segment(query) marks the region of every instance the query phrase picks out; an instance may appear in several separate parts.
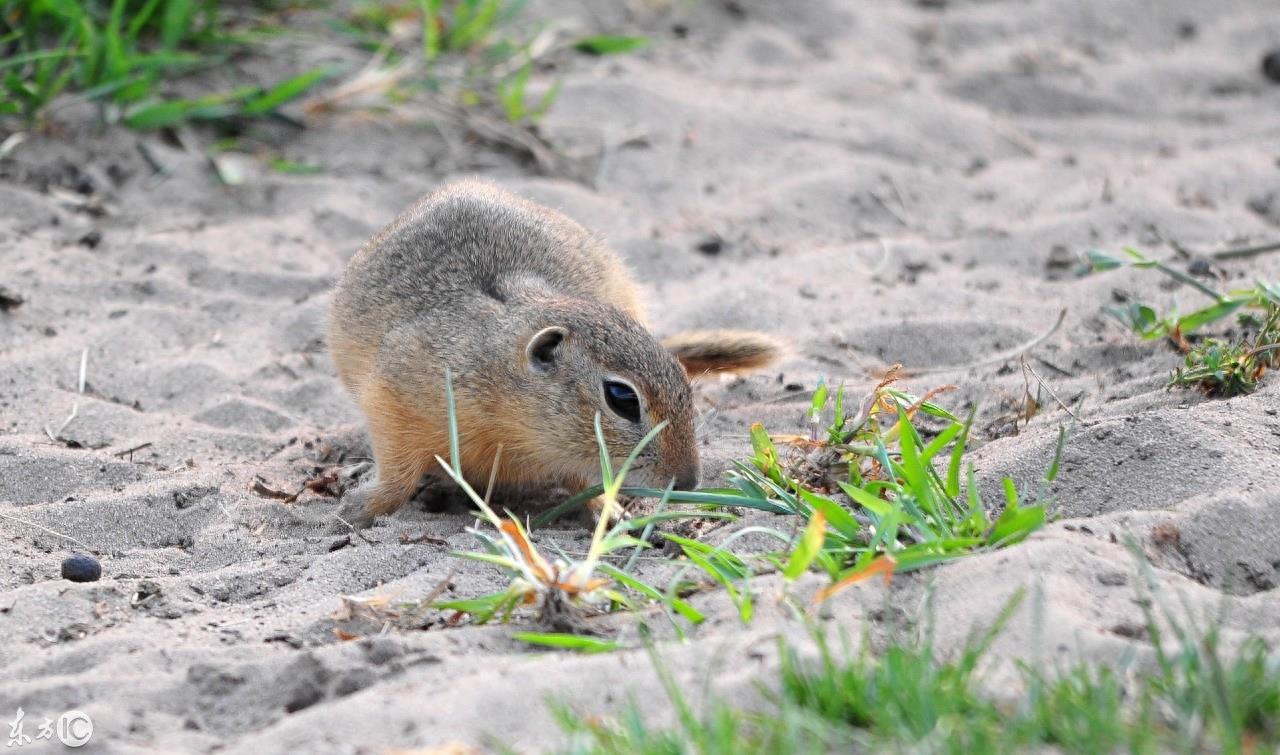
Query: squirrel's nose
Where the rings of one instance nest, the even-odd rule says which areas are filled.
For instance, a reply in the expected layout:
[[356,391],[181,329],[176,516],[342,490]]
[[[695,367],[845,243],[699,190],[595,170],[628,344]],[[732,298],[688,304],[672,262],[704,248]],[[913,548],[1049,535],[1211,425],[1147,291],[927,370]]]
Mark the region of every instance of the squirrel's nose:
[[684,467],[675,477],[675,490],[693,490],[697,488],[700,482],[700,465],[696,463]]

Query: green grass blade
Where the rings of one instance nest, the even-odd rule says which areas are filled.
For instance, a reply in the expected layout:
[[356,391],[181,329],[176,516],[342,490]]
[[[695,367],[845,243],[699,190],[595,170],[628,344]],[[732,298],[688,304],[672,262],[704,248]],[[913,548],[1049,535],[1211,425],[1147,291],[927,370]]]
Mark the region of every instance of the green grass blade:
[[663,420],[652,428],[633,449],[626,459],[616,475],[615,484],[620,486],[629,470],[645,447],[649,445],[669,424],[668,420]]
[[902,468],[908,487],[913,491],[917,498],[924,498],[927,494],[926,489],[927,481],[918,446],[919,438],[905,412],[901,412],[898,419],[899,443],[902,460]]
[[451,368],[445,367],[445,384],[447,417],[449,432],[450,466],[457,477],[461,477],[461,462],[458,423],[457,424],[456,403]]
[[1015,484],[1012,478],[1007,477],[1003,479],[1003,490],[1005,495],[1007,507],[1016,508],[1019,502],[1019,498]]
[[1043,525],[1046,520],[1046,513],[1043,506],[1028,506],[1024,507],[1013,505],[1007,508],[996,521],[988,538],[988,544],[992,547],[1000,547],[1010,545],[1021,541]]
[[442,0],[418,0],[423,14],[423,32],[422,47],[424,60],[429,63],[433,61],[439,56],[441,49],[441,41],[438,20],[440,15]]
[[511,635],[516,640],[539,646],[561,649],[569,649],[587,653],[597,653],[610,652],[623,648],[622,644],[617,641],[587,636],[562,633],[516,632]]
[[1055,480],[1059,471],[1068,437],[1068,433],[1066,427],[1060,425],[1057,442],[1054,455],[1050,465],[1046,472],[1044,479],[1046,483],[1050,483]]
[[937,454],[957,437],[961,432],[965,430],[965,425],[958,423],[953,423],[927,444],[920,454],[922,459],[926,464],[933,459]]
[[165,4],[165,8],[161,23],[161,40],[164,50],[172,50],[178,47],[184,37],[188,36],[191,30],[192,9],[190,0],[168,0]]
[[1190,333],[1209,323],[1218,321],[1229,316],[1245,305],[1249,301],[1246,299],[1228,299],[1179,318],[1177,322],[1178,328],[1184,333]]
[[835,501],[812,492],[804,488],[800,488],[798,492],[801,499],[815,510],[821,513],[835,530],[847,539],[852,540],[857,538],[862,528],[855,518],[842,506]]
[[613,477],[612,462],[602,428],[601,412],[597,411],[594,417],[594,430],[597,442],[602,478],[603,489],[613,485]]
[[886,516],[894,510],[892,504],[861,488],[855,487],[843,482],[838,482],[839,488],[856,503],[867,509],[878,519]]
[[261,115],[275,110],[281,106],[297,98],[324,79],[328,77],[329,71],[324,68],[316,68],[286,80],[268,90],[260,96],[251,100],[244,105],[243,112],[248,115]]
[[581,39],[574,43],[574,49],[588,54],[600,56],[622,54],[636,51],[647,48],[651,41],[646,37],[632,36],[596,35]]
[[811,517],[803,533],[797,546],[790,556],[783,570],[784,579],[790,582],[795,580],[808,570],[821,550],[825,538],[826,528],[826,519],[819,511]]
[[668,606],[673,610],[679,613],[695,625],[705,620],[705,616],[679,597],[664,595],[661,591],[626,572],[606,562],[601,562],[597,567],[599,571],[609,576],[625,586],[661,604]]

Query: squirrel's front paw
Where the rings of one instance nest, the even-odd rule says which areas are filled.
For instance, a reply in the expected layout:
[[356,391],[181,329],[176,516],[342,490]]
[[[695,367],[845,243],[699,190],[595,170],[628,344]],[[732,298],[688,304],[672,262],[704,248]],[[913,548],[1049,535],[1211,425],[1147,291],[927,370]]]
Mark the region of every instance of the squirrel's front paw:
[[330,529],[334,532],[340,533],[349,532],[352,528],[365,529],[372,525],[374,517],[369,511],[369,503],[377,485],[371,482],[366,483],[346,491],[340,501],[340,506],[335,515],[335,521]]
[[[597,496],[586,503],[583,509],[589,520],[589,524],[593,526],[606,514],[605,507],[605,500],[603,496]],[[630,518],[630,512],[618,503],[607,512],[606,526],[613,526],[619,522]]]

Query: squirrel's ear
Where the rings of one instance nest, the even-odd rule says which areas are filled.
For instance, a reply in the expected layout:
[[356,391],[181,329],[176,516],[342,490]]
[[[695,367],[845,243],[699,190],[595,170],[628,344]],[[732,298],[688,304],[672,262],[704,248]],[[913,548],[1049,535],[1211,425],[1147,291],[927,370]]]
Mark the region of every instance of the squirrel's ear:
[[568,336],[568,330],[560,326],[553,326],[542,329],[531,338],[526,347],[526,356],[531,367],[535,369],[545,369],[553,365],[558,357],[560,348]]

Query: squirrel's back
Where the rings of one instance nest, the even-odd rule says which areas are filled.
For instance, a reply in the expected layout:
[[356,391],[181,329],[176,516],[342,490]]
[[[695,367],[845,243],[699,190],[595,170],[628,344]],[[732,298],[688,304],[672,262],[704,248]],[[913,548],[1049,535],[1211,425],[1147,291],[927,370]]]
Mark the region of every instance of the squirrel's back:
[[524,286],[549,294],[607,303],[641,320],[640,306],[633,286],[620,260],[594,235],[564,215],[538,205],[488,183],[473,180],[452,183],[422,198],[370,241],[353,257],[336,295],[335,306],[394,316],[452,306],[480,294],[500,301]]

